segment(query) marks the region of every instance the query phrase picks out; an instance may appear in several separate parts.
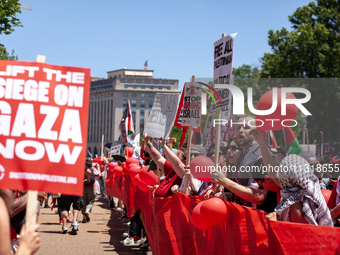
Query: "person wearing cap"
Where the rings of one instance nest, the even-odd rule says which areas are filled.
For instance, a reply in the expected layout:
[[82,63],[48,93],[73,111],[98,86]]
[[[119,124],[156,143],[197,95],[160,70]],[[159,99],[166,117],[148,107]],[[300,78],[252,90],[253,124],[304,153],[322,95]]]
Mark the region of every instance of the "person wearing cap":
[[[188,166],[186,167],[185,168],[185,174],[183,177],[181,185],[179,188],[179,191],[183,193],[184,193],[185,189],[185,179],[188,178],[188,192],[193,194],[197,194],[198,191],[203,182],[196,179],[190,172],[190,170]],[[195,157],[202,156],[206,156],[206,152],[204,148],[202,146],[198,145],[195,145],[191,147],[190,154],[190,163]]]

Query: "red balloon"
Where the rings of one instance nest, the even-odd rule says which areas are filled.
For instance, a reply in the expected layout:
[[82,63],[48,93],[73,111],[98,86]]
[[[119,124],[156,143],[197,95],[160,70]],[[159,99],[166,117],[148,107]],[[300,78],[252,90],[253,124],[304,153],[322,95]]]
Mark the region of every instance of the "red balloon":
[[117,166],[119,165],[115,162],[110,162],[108,165],[109,170],[113,171],[113,169]]
[[139,177],[142,181],[151,186],[154,186],[159,184],[159,180],[157,175],[152,171],[147,172],[147,170],[149,167],[150,166],[145,166],[141,171],[140,170]]
[[[264,115],[256,115],[256,120],[263,120],[264,125],[260,127],[263,123],[260,121],[256,121],[256,123],[253,122],[249,123],[253,126],[258,126],[257,129],[262,130],[279,130],[286,126],[290,125],[293,121],[297,115],[298,111],[298,107],[294,104],[286,104],[286,115],[281,115],[281,88],[277,88],[277,105],[276,109],[272,114]],[[256,110],[267,110],[271,109],[272,105],[273,97],[273,90],[270,90],[263,95],[260,99],[257,105]],[[289,91],[286,95],[286,99],[296,99],[296,97]],[[275,119],[275,121],[267,120],[265,119]]]
[[127,147],[124,152],[125,154],[128,158],[132,157],[133,153],[133,150],[135,150],[131,147]]
[[137,167],[141,168],[139,164],[132,163],[128,165],[128,169],[132,168],[133,167]]
[[326,203],[327,205],[330,198],[332,191],[331,191],[327,189],[322,189],[321,192],[324,198],[325,198]]
[[137,166],[135,167],[130,167],[129,172],[129,176],[132,178],[141,172],[141,167]]
[[102,160],[101,161],[101,157],[96,157],[98,158],[94,158],[92,161],[93,163],[102,164],[105,162]]
[[200,212],[203,219],[207,224],[218,225],[225,221],[226,220],[228,215],[227,212],[227,207],[225,203],[221,198],[213,197],[214,198],[210,198],[204,202],[201,206],[201,208]]
[[131,164],[135,164],[139,165],[139,161],[135,158],[134,157],[130,157],[126,160],[126,164],[129,169],[129,165]]
[[137,176],[136,174],[132,180],[133,180],[137,185],[140,179],[139,178],[139,174],[137,174]]
[[123,172],[123,168],[121,166],[117,166],[113,169],[114,171],[114,173],[118,176],[120,176]]
[[198,156],[193,159],[190,164],[190,171],[193,176],[200,181],[209,182],[211,181],[211,172],[214,168],[214,162],[209,158],[205,156]]
[[127,176],[129,175],[128,169],[126,165],[126,162],[124,162],[120,165],[122,165],[124,175]]
[[191,217],[192,217],[192,221],[195,227],[201,230],[205,230],[211,228],[213,225],[206,223],[205,219],[204,221],[201,215],[201,208],[202,204],[206,201],[203,201],[196,205],[196,206],[193,210]]
[[148,187],[149,185],[139,179],[138,183],[138,187],[142,190],[144,191],[148,191],[149,190]]

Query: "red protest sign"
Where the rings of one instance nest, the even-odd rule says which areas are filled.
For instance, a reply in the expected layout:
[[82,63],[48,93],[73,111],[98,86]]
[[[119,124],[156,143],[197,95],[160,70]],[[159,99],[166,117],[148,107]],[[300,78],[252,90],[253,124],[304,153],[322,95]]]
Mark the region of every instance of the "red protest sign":
[[90,80],[90,69],[82,68],[59,66],[33,62],[1,60],[0,65],[0,186],[4,189],[34,190],[75,195],[82,195],[85,162]]

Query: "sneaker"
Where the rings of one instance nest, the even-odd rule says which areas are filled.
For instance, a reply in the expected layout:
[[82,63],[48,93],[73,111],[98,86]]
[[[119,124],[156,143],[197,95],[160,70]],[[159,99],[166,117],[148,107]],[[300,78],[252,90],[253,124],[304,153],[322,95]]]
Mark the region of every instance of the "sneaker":
[[69,217],[68,215],[67,217],[67,222],[71,222],[70,218]]
[[142,244],[147,240],[143,238],[141,238],[139,239],[136,241],[135,240],[135,244],[139,244],[138,245]]
[[79,231],[79,225],[78,221],[73,221],[71,225],[71,230],[74,231]]
[[122,244],[127,245],[134,245],[134,239],[130,239],[128,236],[127,238],[119,242]]
[[46,205],[45,203],[44,208],[52,208],[47,204]]
[[62,231],[60,231],[64,234],[66,234],[67,230],[68,230],[67,226],[62,226]]
[[59,224],[62,225],[63,223],[62,219],[61,221],[60,219]]
[[124,211],[123,210],[122,208],[118,207],[115,209],[120,212]]
[[84,215],[86,219],[87,222],[91,221],[90,220],[89,213],[85,212]]
[[128,237],[129,236],[129,232],[128,231],[122,234],[124,235],[121,236],[125,237]]

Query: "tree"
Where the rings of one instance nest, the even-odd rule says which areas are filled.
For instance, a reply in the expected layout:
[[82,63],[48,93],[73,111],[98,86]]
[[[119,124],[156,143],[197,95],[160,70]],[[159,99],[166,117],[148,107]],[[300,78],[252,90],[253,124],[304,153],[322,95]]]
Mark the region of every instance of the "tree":
[[3,34],[10,34],[14,31],[14,27],[22,27],[20,20],[16,17],[17,13],[21,13],[21,10],[19,0],[1,0],[0,3],[0,35]]
[[340,53],[340,37],[339,33],[340,27],[340,4],[338,0],[318,0],[317,3],[312,2],[305,6],[298,8],[291,17],[289,15],[289,20],[292,24],[292,31],[289,31],[285,28],[275,32],[272,30],[269,31],[269,44],[273,53],[265,53],[261,59],[262,63],[262,68],[261,77],[284,77],[295,78],[336,77],[340,77],[340,58],[338,57]]
[[[7,35],[12,33],[13,32],[15,27],[22,27],[21,21],[17,18],[17,14],[22,12],[21,11],[19,0],[0,0],[0,35],[4,35],[3,34]],[[0,59],[5,59],[16,60],[18,56],[12,55],[14,54],[14,50],[12,50],[12,54],[9,54],[3,44],[0,44]]]
[[[340,0],[319,0],[297,9],[289,19],[292,25],[292,29],[290,32],[285,28],[275,32],[271,29],[269,32],[268,40],[272,53],[265,53],[261,60],[262,64],[261,77],[265,78],[269,77],[274,78],[327,78],[340,77],[340,60],[339,56],[340,52]],[[320,137],[320,131],[324,131],[324,142],[340,141],[340,87],[336,81],[329,81],[319,80],[319,84],[315,83],[307,82],[299,81],[300,85],[307,89],[311,92],[312,99],[304,106],[313,114],[307,118],[309,132],[311,141]],[[296,87],[296,83],[290,85]]]

